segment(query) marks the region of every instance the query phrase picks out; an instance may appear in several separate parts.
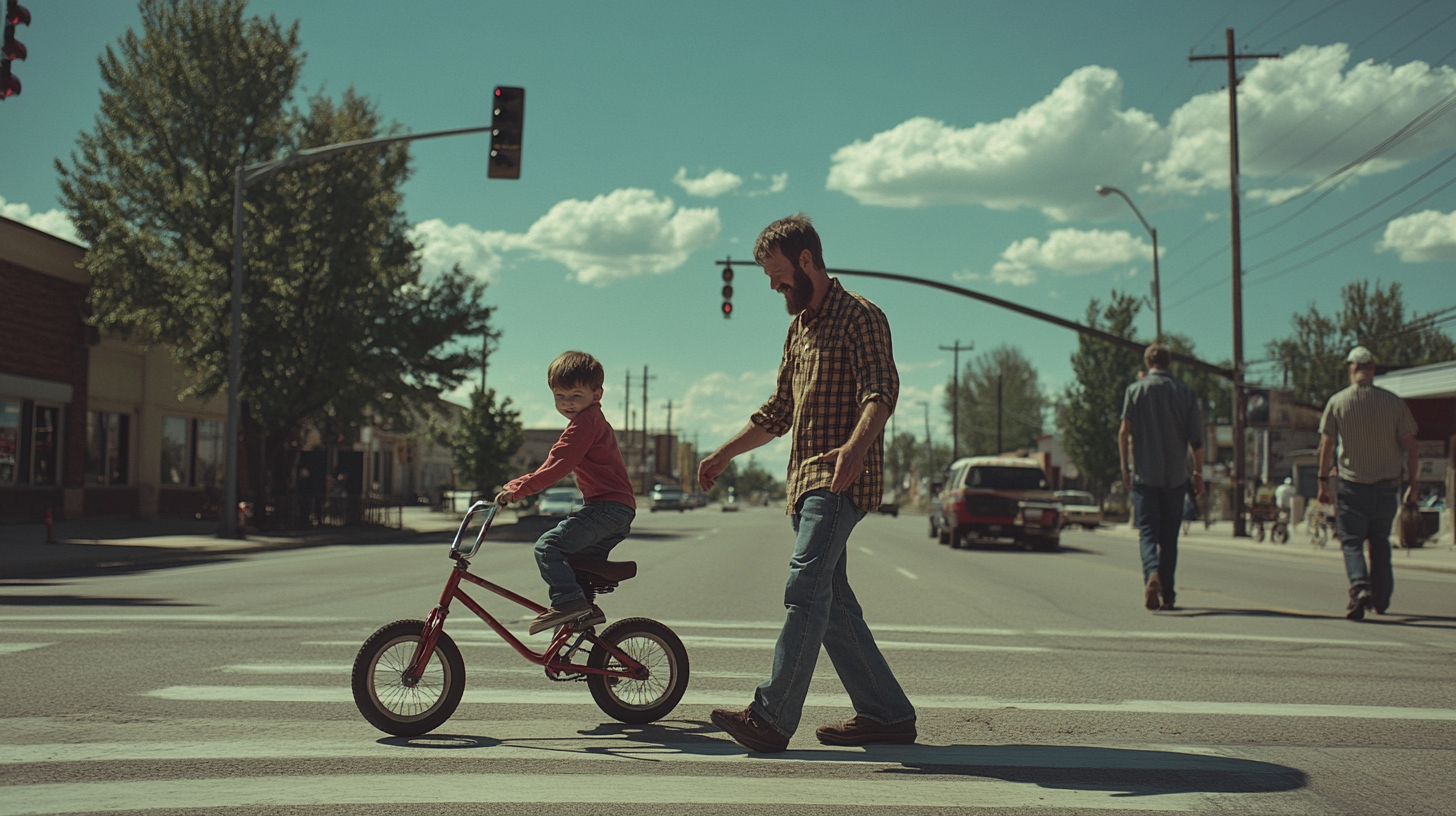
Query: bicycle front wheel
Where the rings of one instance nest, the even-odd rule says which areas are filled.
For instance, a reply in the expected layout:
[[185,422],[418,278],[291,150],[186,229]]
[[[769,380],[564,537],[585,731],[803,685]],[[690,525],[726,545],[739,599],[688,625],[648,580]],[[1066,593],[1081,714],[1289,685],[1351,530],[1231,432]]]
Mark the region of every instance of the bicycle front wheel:
[[[601,640],[612,645],[647,668],[648,676],[642,680],[588,674],[587,684],[596,703],[609,716],[624,723],[639,724],[654,722],[668,715],[682,699],[689,680],[689,661],[685,648],[674,632],[662,623],[644,618],[627,618],[608,626],[600,636]],[[588,656],[587,665],[592,668],[625,669],[601,644],[596,644]]]
[[427,733],[442,725],[453,714],[461,700],[465,684],[464,663],[458,647],[444,631],[439,632],[433,653],[416,683],[406,683],[405,676],[422,636],[425,622],[418,620],[401,620],[382,627],[366,640],[355,659],[352,674],[353,694],[357,707],[366,720],[382,731],[396,736],[411,737]]

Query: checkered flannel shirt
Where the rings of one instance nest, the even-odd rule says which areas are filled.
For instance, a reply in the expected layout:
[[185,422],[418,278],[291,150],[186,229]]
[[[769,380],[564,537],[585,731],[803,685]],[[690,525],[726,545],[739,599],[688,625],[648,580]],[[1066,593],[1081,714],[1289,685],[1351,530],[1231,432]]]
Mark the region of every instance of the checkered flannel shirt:
[[[869,300],[846,291],[835,277],[817,314],[810,319],[798,314],[789,327],[774,394],[750,419],[776,437],[793,430],[787,478],[787,512],[792,514],[804,492],[832,486],[834,461],[815,462],[814,458],[849,441],[865,405],[873,400],[885,403],[893,413],[899,390],[898,372],[893,360],[890,329],[883,313]],[[865,456],[865,471],[849,488],[850,497],[860,509],[869,512],[879,508],[883,493],[883,432],[871,444]]]

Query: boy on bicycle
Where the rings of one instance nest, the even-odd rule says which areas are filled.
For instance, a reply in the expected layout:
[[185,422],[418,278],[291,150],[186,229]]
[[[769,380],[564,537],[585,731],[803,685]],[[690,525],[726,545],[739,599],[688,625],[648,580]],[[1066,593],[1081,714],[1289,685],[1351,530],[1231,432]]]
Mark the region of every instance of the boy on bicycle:
[[534,553],[542,576],[549,587],[551,606],[529,625],[530,635],[572,622],[584,627],[606,622],[601,610],[587,601],[567,558],[575,555],[603,558],[629,533],[636,507],[632,486],[613,431],[601,409],[604,375],[603,366],[589,354],[570,350],[557,357],[548,368],[548,382],[555,399],[556,410],[570,421],[544,462],[535,472],[509,482],[494,499],[501,505],[548,488],[569,473],[574,473],[586,504],[538,539]]

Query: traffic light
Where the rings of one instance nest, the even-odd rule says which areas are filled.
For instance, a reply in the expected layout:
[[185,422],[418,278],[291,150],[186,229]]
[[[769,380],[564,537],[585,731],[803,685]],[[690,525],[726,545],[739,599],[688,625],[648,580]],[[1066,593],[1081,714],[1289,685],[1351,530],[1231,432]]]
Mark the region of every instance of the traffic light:
[[726,319],[730,318],[733,308],[731,301],[733,293],[733,289],[731,285],[734,275],[731,265],[725,264],[722,274],[724,284],[722,291],[723,302],[721,308],[723,315]]
[[518,87],[497,86],[494,91],[494,101],[488,173],[488,178],[519,179],[524,110],[525,89]]
[[27,52],[25,46],[14,38],[15,25],[29,25],[31,21],[30,12],[14,0],[7,0],[5,14],[3,48],[0,48],[0,100],[21,94],[21,83],[11,72],[11,60],[26,60]]

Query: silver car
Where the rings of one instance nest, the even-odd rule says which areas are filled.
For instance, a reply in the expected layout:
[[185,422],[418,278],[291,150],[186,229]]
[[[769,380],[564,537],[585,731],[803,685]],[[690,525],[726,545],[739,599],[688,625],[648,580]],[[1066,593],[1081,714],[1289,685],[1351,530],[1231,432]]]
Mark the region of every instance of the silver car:
[[545,516],[566,516],[584,506],[584,497],[578,488],[570,486],[549,488],[542,493],[538,505],[538,514]]

